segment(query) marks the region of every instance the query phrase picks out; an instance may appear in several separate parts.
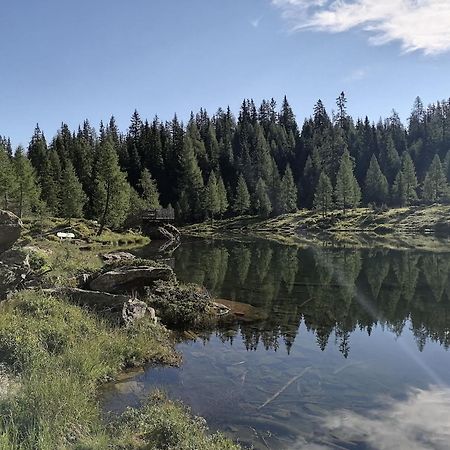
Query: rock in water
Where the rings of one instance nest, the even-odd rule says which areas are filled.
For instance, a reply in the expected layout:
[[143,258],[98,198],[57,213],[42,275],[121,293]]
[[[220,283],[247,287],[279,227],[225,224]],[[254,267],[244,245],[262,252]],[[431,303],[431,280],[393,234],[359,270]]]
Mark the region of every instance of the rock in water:
[[167,266],[152,266],[120,266],[102,273],[94,277],[89,283],[89,289],[96,291],[112,293],[123,293],[141,289],[145,287],[150,286],[156,281],[171,281],[174,277],[173,270]]
[[14,244],[19,238],[21,234],[22,228],[22,223],[20,219],[12,213],[4,210],[0,210],[0,254],[11,248]]

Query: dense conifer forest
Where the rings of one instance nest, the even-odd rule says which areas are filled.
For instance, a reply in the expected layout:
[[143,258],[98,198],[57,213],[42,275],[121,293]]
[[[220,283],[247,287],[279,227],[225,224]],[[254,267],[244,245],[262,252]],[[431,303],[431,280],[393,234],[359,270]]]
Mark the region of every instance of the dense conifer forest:
[[314,107],[313,113],[300,127],[286,97],[279,108],[274,100],[264,100],[258,108],[252,100],[244,100],[237,117],[228,109],[220,109],[212,116],[202,109],[184,124],[175,116],[170,122],[163,122],[156,116],[151,122],[142,119],[137,111],[133,113],[128,130],[124,133],[120,132],[113,117],[96,131],[87,120],[74,132],[64,122],[55,136],[49,141],[37,125],[27,149],[19,147],[13,151],[9,139],[0,138],[0,191],[1,207],[15,211],[20,215],[33,213],[70,218],[83,217],[99,220],[102,225],[120,227],[130,217],[138,215],[141,211],[161,206],[174,208],[179,222],[191,222],[250,213],[264,217],[292,212],[299,208],[315,208],[325,215],[334,209],[344,210],[362,205],[393,207],[449,201],[450,163],[450,99],[425,107],[419,97],[415,101],[407,125],[403,124],[395,110],[389,118],[374,123],[367,118],[354,120],[347,112],[345,93],[337,98],[335,111],[330,116],[320,99]]

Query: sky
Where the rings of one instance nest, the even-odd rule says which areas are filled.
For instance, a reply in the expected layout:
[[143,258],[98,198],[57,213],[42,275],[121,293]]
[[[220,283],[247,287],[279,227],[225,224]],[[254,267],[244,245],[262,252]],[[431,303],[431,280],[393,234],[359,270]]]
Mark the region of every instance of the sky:
[[321,98],[330,113],[335,106],[335,99],[342,90],[347,94],[349,113],[356,117],[368,115],[371,120],[389,116],[394,108],[405,121],[417,95],[427,104],[450,96],[450,0],[97,0],[79,0],[72,2],[61,0],[14,0],[3,4],[0,13],[0,134],[11,137],[13,144],[27,145],[37,122],[49,140],[64,121],[73,130],[87,118],[97,129],[100,121],[114,115],[121,130],[126,130],[133,110],[137,109],[142,117],[152,119],[156,114],[163,120],[170,120],[176,112],[183,121],[203,106],[211,115],[220,107],[230,106],[236,114],[243,98],[253,98],[257,104],[264,98],[274,98],[280,103],[285,94],[300,122],[310,115],[317,100]]

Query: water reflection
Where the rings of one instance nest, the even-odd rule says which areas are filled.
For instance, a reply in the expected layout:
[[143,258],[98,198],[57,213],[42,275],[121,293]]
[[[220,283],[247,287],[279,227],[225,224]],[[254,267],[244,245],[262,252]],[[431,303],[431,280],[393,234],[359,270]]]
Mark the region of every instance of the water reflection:
[[[428,340],[435,341],[448,348],[450,341],[450,287],[449,280],[450,254],[433,254],[413,251],[338,249],[302,249],[261,241],[249,243],[213,242],[200,244],[196,241],[181,245],[175,256],[175,270],[181,279],[205,285],[217,296],[252,304],[265,310],[267,318],[256,325],[241,325],[241,332],[250,351],[262,343],[266,349],[276,349],[282,344],[289,350],[297,335],[299,326],[303,319],[308,330],[315,333],[319,347],[324,351],[333,334],[342,354],[347,357],[350,351],[350,336],[356,330],[364,330],[369,336],[375,326],[380,325],[400,336],[409,319],[419,349],[423,349]],[[224,340],[232,339],[231,329],[221,336]]]
[[213,429],[220,429],[243,444],[258,449],[321,449],[325,448],[366,449],[448,449],[450,400],[448,392],[450,367],[448,350],[450,335],[450,293],[449,276],[450,254],[435,254],[417,251],[367,250],[320,248],[300,249],[268,242],[193,241],[183,243],[176,251],[171,262],[180,279],[205,285],[215,296],[251,304],[264,312],[260,321],[231,326],[179,345],[185,361],[180,369],[150,369],[132,379],[117,384],[104,397],[105,409],[119,411],[129,405],[137,405],[152,388],[159,387],[191,406],[194,413],[204,416]]
[[292,449],[321,450],[333,448],[344,443],[353,447],[364,444],[368,448],[380,450],[405,449],[412,450],[445,450],[449,448],[450,438],[450,389],[433,386],[426,390],[416,389],[410,392],[405,400],[389,398],[382,399],[380,408],[366,416],[350,411],[342,410],[325,415],[320,433],[323,437],[333,435],[333,442],[322,442],[327,440],[318,436],[316,443],[308,443],[302,438],[292,445]]

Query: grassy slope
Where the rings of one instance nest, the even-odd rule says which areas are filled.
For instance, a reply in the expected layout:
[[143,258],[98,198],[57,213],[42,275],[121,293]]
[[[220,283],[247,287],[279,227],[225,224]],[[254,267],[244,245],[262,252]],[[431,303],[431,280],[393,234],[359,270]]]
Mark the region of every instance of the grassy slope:
[[448,249],[448,237],[450,233],[450,206],[437,206],[401,208],[384,211],[376,211],[366,208],[361,208],[349,211],[345,215],[341,212],[335,212],[326,218],[314,211],[304,210],[298,212],[264,220],[257,217],[248,216],[190,226],[183,229],[184,233],[196,236],[218,236],[228,233],[232,234],[260,236],[292,244],[307,245],[314,243],[332,242],[337,244],[366,247],[380,246],[398,248]]
[[[0,449],[23,450],[86,449],[171,449],[238,450],[236,446],[219,434],[209,435],[203,420],[192,416],[185,407],[157,393],[141,409],[131,409],[111,424],[104,424],[97,399],[98,387],[102,382],[113,379],[124,368],[150,362],[175,365],[180,359],[174,350],[170,334],[163,326],[144,321],[130,328],[118,327],[107,322],[93,312],[66,302],[64,298],[55,298],[36,291],[29,291],[17,295],[0,305],[0,437]],[[78,245],[24,235],[35,263],[53,269],[48,280],[64,284],[79,271],[98,268],[102,264],[97,255],[98,249],[109,252],[111,248],[93,246],[90,252],[81,250]],[[119,239],[129,239],[115,234]]]

